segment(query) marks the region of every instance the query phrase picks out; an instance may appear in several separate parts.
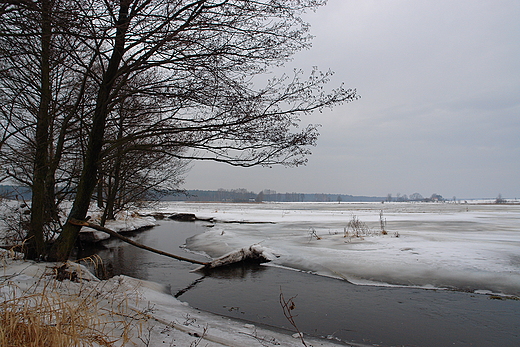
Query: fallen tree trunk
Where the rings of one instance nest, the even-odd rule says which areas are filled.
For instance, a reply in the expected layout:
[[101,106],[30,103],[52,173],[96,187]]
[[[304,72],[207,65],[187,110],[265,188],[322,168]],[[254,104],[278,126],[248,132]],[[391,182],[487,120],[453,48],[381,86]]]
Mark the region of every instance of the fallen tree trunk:
[[141,244],[121,235],[113,230],[106,228],[96,224],[85,221],[81,221],[76,219],[70,219],[69,222],[70,223],[77,226],[84,226],[110,234],[110,235],[139,248],[143,249],[162,255],[182,261],[184,261],[205,266],[209,266],[211,262],[203,262],[178,256],[164,251],[158,250],[148,246]]
[[231,252],[219,258],[214,259],[210,262],[203,262],[178,256],[170,253],[155,249],[151,247],[141,244],[121,235],[118,233],[112,230],[90,222],[74,219],[70,219],[68,222],[76,226],[84,227],[89,227],[109,234],[125,242],[140,248],[162,255],[179,260],[201,265],[203,265],[195,271],[207,269],[205,270],[231,265],[238,263],[263,263],[271,261],[271,258],[264,253],[262,249],[254,245]]

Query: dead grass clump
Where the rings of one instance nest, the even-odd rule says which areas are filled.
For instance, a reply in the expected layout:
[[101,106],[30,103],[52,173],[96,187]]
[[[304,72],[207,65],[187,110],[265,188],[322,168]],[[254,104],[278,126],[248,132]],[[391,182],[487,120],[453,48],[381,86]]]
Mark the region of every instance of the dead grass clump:
[[91,346],[95,344],[102,346],[111,346],[114,341],[107,338],[102,326],[100,318],[95,311],[96,304],[92,302],[92,298],[81,300],[67,298],[56,293],[45,291],[14,296],[0,304],[0,345],[8,347],[22,346],[33,347]]
[[310,240],[311,242],[314,237],[317,240],[321,240],[321,237],[319,236],[314,228],[310,228],[309,232],[310,238]]
[[386,235],[389,233],[386,230],[386,220],[387,219],[383,218],[383,210],[381,210],[380,213],[380,223],[381,233],[382,235]]
[[100,279],[107,279],[108,277],[108,272],[101,257],[99,255],[95,254],[93,255],[88,257],[82,258],[77,260],[77,263],[81,264],[82,262],[89,270],[89,271],[93,272],[96,277]]
[[372,235],[372,233],[370,229],[364,222],[360,221],[356,215],[353,215],[351,220],[348,222],[347,227],[344,228],[344,237],[349,239],[353,237],[360,238],[361,238]]
[[135,338],[139,338],[144,326],[149,322],[147,318],[132,311],[128,304],[128,297],[118,292],[118,288],[104,288],[101,282],[82,282],[81,276],[74,277],[72,283],[70,278],[60,278],[61,282],[54,277],[50,278],[46,273],[27,289],[20,288],[11,280],[0,283],[0,346],[7,347],[16,347],[20,346],[33,347],[104,346],[126,346]]

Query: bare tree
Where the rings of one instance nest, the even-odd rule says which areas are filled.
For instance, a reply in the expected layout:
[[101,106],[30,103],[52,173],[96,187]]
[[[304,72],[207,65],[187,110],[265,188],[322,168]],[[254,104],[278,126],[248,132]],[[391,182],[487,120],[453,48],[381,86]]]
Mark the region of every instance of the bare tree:
[[[32,249],[35,256],[44,252],[44,239],[42,230],[46,222],[55,210],[46,198],[51,194],[45,193],[49,186],[47,182],[49,175],[49,141],[52,122],[51,108],[52,98],[51,80],[52,50],[52,1],[44,0],[37,3],[23,1],[16,3],[3,5],[2,18],[2,41],[1,55],[3,59],[2,74],[2,85],[5,99],[9,100],[11,110],[2,112],[5,118],[9,118],[10,123],[4,123],[11,138],[22,141],[5,141],[2,148],[10,147],[11,161],[7,160],[4,166],[22,161],[24,166],[12,165],[13,168],[23,170],[14,176],[24,180],[32,188],[32,199],[31,218],[28,236],[34,246]],[[29,155],[33,160],[19,160]],[[8,176],[13,172],[6,171]]]
[[32,192],[31,215],[28,238],[28,257],[35,258],[45,253],[45,242],[52,238],[53,224],[59,222],[58,213],[59,200],[67,196],[62,193],[71,191],[72,181],[76,175],[81,152],[78,140],[81,136],[78,114],[88,108],[85,99],[87,72],[82,66],[89,63],[85,52],[75,50],[77,39],[69,30],[69,22],[73,21],[79,27],[79,21],[75,21],[77,8],[73,2],[53,0],[31,1],[2,1],[0,16],[0,42],[1,70],[0,79],[2,107],[1,121],[4,132],[0,154],[5,176],[31,188]]
[[[116,117],[108,122],[109,126],[105,136],[106,148],[115,148],[103,154],[98,179],[98,191],[97,198],[99,207],[104,208],[101,224],[103,225],[107,219],[114,219],[116,212],[135,202],[145,200],[152,200],[161,191],[175,191],[182,181],[187,169],[188,161],[176,158],[169,153],[153,149],[146,140],[138,138],[131,140],[126,139],[127,135],[137,132],[147,120],[148,106],[126,100],[119,105]],[[169,151],[181,152],[185,149],[179,145]],[[116,146],[112,145],[120,142],[123,143]]]
[[416,192],[416,193],[411,194],[410,196],[410,200],[413,201],[420,201],[424,200],[424,198],[421,194]]
[[[159,158],[175,158],[179,160],[212,160],[239,166],[268,165],[279,164],[297,166],[305,163],[311,145],[315,145],[318,133],[316,124],[299,128],[301,115],[357,99],[356,91],[342,88],[324,91],[331,73],[322,73],[315,69],[307,79],[299,70],[291,76],[272,77],[263,88],[253,84],[254,78],[288,61],[292,54],[309,46],[308,24],[301,20],[301,14],[325,4],[323,0],[261,0],[257,1],[241,0],[122,0],[111,2],[91,0],[44,0],[35,7],[28,1],[16,1],[0,10],[0,15],[7,18],[11,8],[21,18],[33,18],[34,34],[29,41],[44,45],[48,37],[50,82],[50,93],[45,89],[44,49],[28,49],[19,55],[33,59],[28,64],[18,67],[18,71],[37,66],[39,85],[27,96],[36,98],[39,108],[25,108],[24,112],[31,110],[34,121],[28,126],[27,143],[33,151],[29,156],[35,169],[27,170],[28,183],[33,186],[45,175],[45,185],[57,187],[56,177],[63,177],[75,195],[69,218],[84,220],[98,182],[111,182],[110,196],[123,192],[116,180],[121,180],[121,167],[129,168],[135,155],[142,155],[150,162]],[[50,250],[37,247],[32,257],[44,256],[51,260],[67,260],[80,228],[67,222]],[[156,172],[162,168],[143,165],[132,177],[144,177],[143,172]],[[17,26],[4,26],[11,38]],[[48,124],[43,121],[45,112],[49,113]],[[40,232],[35,222],[32,235]]]

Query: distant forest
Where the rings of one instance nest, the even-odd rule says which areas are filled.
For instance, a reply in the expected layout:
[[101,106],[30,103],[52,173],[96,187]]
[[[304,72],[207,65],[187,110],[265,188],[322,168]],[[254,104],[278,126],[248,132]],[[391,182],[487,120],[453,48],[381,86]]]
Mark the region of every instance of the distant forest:
[[[150,200],[171,201],[215,202],[234,202],[238,203],[243,202],[393,202],[419,201],[426,202],[438,202],[447,201],[441,195],[435,194],[428,198],[425,198],[417,192],[409,196],[399,194],[395,197],[389,194],[385,197],[369,196],[358,196],[343,194],[307,193],[280,193],[270,189],[266,189],[258,193],[243,188],[227,190],[226,189],[210,190],[179,190],[174,192],[158,191],[150,195]],[[0,197],[31,200],[31,192],[29,188],[25,187],[4,185],[0,185]],[[496,202],[500,203],[507,202],[500,195]]]
[[[420,202],[443,202],[448,200],[437,194],[433,194],[429,197],[424,197],[418,193],[411,194],[410,196],[397,194],[395,197],[390,194],[384,197],[370,196],[357,196],[345,194],[303,193],[280,193],[270,189],[266,189],[258,193],[242,188],[237,189],[197,190],[157,191],[150,193],[150,201],[181,201],[204,202],[233,202],[237,203],[250,202],[407,202],[411,201]],[[0,185],[0,198],[20,199],[31,200],[31,190],[27,187],[4,185]],[[508,202],[499,195],[495,203],[504,203]],[[454,196],[453,201],[457,201]]]
[[259,193],[252,192],[245,189],[236,189],[230,190],[220,189],[215,191],[209,190],[189,190],[182,194],[168,194],[160,199],[164,201],[188,201],[219,202],[378,202],[383,201],[387,198],[381,197],[357,196],[341,194],[307,193],[281,193],[271,190],[265,190]]

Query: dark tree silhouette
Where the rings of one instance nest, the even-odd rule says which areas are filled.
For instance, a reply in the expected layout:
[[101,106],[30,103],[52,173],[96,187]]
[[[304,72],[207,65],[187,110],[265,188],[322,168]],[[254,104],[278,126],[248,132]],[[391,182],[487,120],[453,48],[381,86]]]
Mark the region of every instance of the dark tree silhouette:
[[[303,164],[318,136],[317,125],[299,126],[301,115],[357,99],[356,91],[340,87],[327,92],[324,88],[331,74],[314,69],[307,79],[300,70],[290,76],[272,77],[261,87],[255,77],[267,74],[270,68],[286,63],[294,53],[310,46],[309,26],[300,18],[303,13],[325,4],[322,0],[178,0],[121,0],[109,2],[90,0],[44,0],[37,2],[21,0],[2,3],[0,9],[3,35],[0,39],[2,54],[11,55],[8,64],[0,66],[0,71],[15,68],[10,76],[0,76],[1,84],[8,84],[30,72],[41,82],[31,90],[15,89],[1,97],[19,108],[13,112],[26,132],[25,142],[30,150],[28,157],[18,168],[32,166],[25,176],[35,195],[32,208],[34,221],[30,230],[31,257],[42,256],[50,260],[66,260],[74,246],[80,227],[67,222],[50,248],[43,244],[41,235],[45,220],[37,223],[45,200],[55,201],[56,177],[62,178],[74,198],[68,219],[84,220],[97,187],[100,198],[110,183],[104,198],[114,204],[114,196],[123,192],[120,182],[137,156],[143,159],[132,174],[133,178],[141,177],[156,161],[172,158],[179,160],[212,160],[243,167],[280,164],[294,166]],[[27,49],[16,51],[23,59],[14,58],[6,46],[25,41]],[[32,107],[19,107],[15,92],[32,101]],[[33,121],[25,122],[24,114],[31,114]],[[9,148],[16,148],[16,141],[11,141]]]

